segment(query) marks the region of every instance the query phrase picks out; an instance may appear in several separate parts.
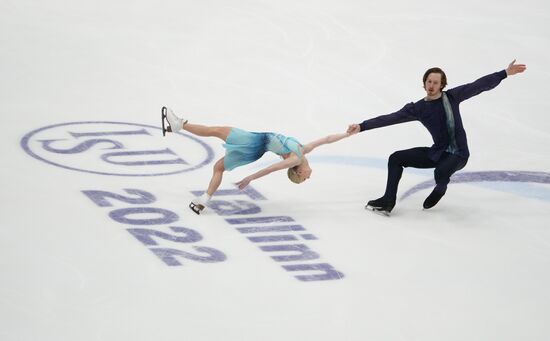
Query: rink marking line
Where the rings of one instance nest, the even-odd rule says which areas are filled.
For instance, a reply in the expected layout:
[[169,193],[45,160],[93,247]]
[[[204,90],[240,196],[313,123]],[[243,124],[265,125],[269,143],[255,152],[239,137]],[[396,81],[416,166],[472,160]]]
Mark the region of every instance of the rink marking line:
[[[456,184],[467,183],[495,190],[545,201],[550,201],[550,190],[540,186],[536,192],[526,184],[550,184],[550,173],[545,172],[518,170],[520,171],[494,170],[487,171],[463,172],[456,172],[451,178],[451,184]],[[387,170],[387,160],[379,158],[367,157],[356,157],[333,155],[310,156],[310,162],[314,162],[375,168]],[[407,190],[400,198],[401,201],[421,190],[432,188],[435,184],[434,179],[424,181]],[[433,177],[433,170],[407,168],[405,172],[417,175]],[[503,183],[514,184],[521,184],[524,186],[518,187],[497,185]]]

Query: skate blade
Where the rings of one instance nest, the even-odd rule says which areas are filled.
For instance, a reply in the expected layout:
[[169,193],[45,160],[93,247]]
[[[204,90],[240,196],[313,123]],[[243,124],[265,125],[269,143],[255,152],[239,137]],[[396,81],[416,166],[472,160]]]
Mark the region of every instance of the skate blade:
[[166,112],[167,108],[166,107],[162,107],[161,112],[161,116],[162,130],[163,136],[165,136],[167,131],[168,131],[165,127]]
[[390,217],[390,212],[389,212],[385,210],[378,209],[378,208],[367,205],[366,207],[365,205],[365,209],[373,212],[379,215],[385,216],[386,217]]
[[189,205],[189,207],[192,211],[198,215],[200,215],[201,211],[204,210],[205,206],[201,204],[194,204],[192,201]]

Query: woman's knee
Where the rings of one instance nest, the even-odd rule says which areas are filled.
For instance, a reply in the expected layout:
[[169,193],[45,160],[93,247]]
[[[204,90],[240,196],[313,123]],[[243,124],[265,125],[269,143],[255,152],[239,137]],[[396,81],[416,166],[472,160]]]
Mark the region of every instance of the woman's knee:
[[214,172],[217,173],[219,172],[222,173],[225,171],[224,163],[224,159],[223,158],[219,160],[215,163],[215,164],[213,168]]

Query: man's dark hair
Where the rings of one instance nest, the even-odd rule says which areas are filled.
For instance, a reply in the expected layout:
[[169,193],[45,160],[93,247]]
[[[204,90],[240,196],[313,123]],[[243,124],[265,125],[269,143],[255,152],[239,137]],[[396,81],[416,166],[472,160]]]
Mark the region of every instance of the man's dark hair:
[[425,85],[425,83],[428,76],[432,73],[437,73],[441,74],[441,90],[444,89],[447,84],[447,78],[445,73],[441,68],[437,67],[433,67],[433,68],[428,69],[425,73],[423,77],[423,88]]

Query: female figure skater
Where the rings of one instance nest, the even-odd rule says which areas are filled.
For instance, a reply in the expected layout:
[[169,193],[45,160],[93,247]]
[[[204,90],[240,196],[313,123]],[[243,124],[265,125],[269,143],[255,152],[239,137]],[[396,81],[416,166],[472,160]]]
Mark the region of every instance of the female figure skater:
[[[197,136],[206,137],[217,137],[224,141],[225,155],[214,164],[212,177],[206,192],[201,196],[193,199],[189,206],[196,214],[200,214],[211,197],[220,185],[222,180],[223,172],[251,163],[259,159],[265,152],[269,151],[281,156],[282,160],[256,172],[246,177],[237,183],[239,189],[243,189],[252,181],[279,170],[287,169],[288,179],[297,184],[302,183],[310,177],[312,170],[305,156],[320,145],[336,142],[353,134],[347,133],[329,135],[304,145],[299,142],[294,138],[271,132],[250,132],[237,128],[226,126],[207,126],[189,123],[188,120],[176,116],[170,108],[162,107],[163,132],[176,132],[182,129]],[[164,130],[164,122],[165,118],[169,126]]]

